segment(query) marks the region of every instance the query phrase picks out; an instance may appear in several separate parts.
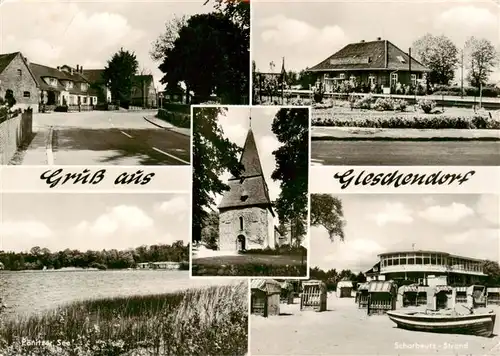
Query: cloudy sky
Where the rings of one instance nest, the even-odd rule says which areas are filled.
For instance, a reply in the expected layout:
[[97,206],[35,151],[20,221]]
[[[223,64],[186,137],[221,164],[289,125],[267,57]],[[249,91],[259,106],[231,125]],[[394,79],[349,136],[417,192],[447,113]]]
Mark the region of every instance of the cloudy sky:
[[42,194],[2,193],[0,208],[0,250],[20,252],[28,250],[34,246],[46,247],[53,251],[63,250],[67,248],[83,250],[122,249],[134,248],[142,245],[163,244],[170,244],[178,240],[189,241],[189,196],[176,194],[70,194],[56,193]]
[[357,273],[368,270],[378,261],[377,254],[396,250],[412,250],[413,243],[415,250],[436,250],[469,257],[499,261],[500,247],[500,195],[397,195],[376,195],[364,194],[362,195],[341,195],[346,223],[345,230],[345,242],[330,242],[328,235],[324,229],[319,227],[311,228],[311,265],[325,269],[336,268],[337,270],[350,269]]
[[[253,2],[252,35],[252,45],[253,57],[259,70],[269,71],[269,64],[272,60],[276,65],[275,70],[280,70],[282,58],[284,55],[287,70],[298,70],[315,65],[349,43],[374,40],[378,37],[389,40],[406,52],[415,40],[429,32],[435,35],[446,35],[461,49],[467,37],[472,35],[490,40],[494,45],[500,43],[500,22],[498,0],[452,0],[448,1],[432,0],[423,1],[413,0],[385,2],[374,2],[367,0],[360,0],[353,2],[315,1],[317,2],[288,1],[285,7],[282,0],[265,1]],[[500,82],[500,69],[492,79]]]
[[204,0],[177,1],[173,0],[149,1],[132,1],[114,0],[98,1],[90,0],[66,1],[44,0],[5,0],[0,2],[0,54],[21,51],[32,62],[55,67],[65,64],[72,66],[81,65],[86,69],[103,68],[109,58],[121,48],[135,52],[139,63],[139,68],[151,71],[158,87],[162,74],[158,69],[159,63],[153,62],[149,56],[152,42],[164,31],[165,24],[175,16],[190,15],[209,12],[213,10],[210,4],[203,6]]

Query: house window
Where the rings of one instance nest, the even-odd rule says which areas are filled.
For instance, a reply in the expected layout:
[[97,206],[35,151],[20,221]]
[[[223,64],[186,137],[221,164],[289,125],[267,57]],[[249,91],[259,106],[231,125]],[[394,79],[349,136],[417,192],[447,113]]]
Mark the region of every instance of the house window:
[[87,104],[87,97],[83,97],[83,104]]
[[391,85],[394,86],[398,83],[398,73],[391,73]]
[[244,228],[244,226],[243,217],[239,217],[239,220],[240,230],[243,230]]
[[373,74],[369,76],[369,82],[370,86],[375,86],[376,84],[376,78]]
[[23,93],[23,97],[26,98],[30,98],[30,92],[28,91],[24,91]]
[[22,71],[23,70],[19,69],[17,71],[18,76],[21,77],[22,77]]
[[340,73],[339,78],[342,80],[346,79],[345,78],[345,73]]
[[411,74],[411,85],[416,86],[417,82],[417,75],[415,74]]
[[81,90],[83,91],[87,91],[87,84],[86,83],[82,83],[81,86]]
[[406,62],[404,58],[401,56],[397,56],[397,58],[401,63],[405,63]]

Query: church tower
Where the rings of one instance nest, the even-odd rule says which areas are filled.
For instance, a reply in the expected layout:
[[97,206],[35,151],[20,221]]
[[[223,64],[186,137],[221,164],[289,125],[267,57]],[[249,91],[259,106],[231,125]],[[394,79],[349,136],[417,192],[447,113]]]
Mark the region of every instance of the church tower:
[[253,249],[275,248],[274,219],[275,215],[272,208],[267,185],[265,181],[256,144],[253,132],[250,126],[246,139],[240,161],[244,168],[239,177],[231,177],[228,182],[229,190],[225,192],[219,206],[219,250],[226,251],[237,251]]

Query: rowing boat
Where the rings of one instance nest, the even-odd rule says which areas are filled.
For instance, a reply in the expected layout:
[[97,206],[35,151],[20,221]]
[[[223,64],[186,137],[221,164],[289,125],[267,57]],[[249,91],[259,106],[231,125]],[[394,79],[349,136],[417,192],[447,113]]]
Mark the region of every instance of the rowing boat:
[[393,311],[388,311],[387,314],[392,321],[400,328],[408,330],[441,333],[468,334],[486,337],[490,337],[493,333],[496,315],[492,312],[486,313],[463,315],[454,315],[430,314],[419,312],[413,312],[405,313]]

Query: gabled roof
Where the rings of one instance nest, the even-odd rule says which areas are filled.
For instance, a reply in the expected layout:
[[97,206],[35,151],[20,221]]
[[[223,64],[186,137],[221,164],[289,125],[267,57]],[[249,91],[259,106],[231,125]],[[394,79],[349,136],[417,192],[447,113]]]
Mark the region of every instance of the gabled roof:
[[83,74],[88,81],[93,84],[104,84],[104,79],[103,77],[104,69],[83,69]]
[[[308,69],[308,71],[325,71],[382,69],[391,70],[409,70],[409,55],[389,41],[385,40],[377,40],[375,41],[352,43],[347,45],[337,52],[313,67]],[[412,57],[411,60],[411,70],[417,72],[425,72],[430,70]]]
[[380,262],[377,263],[369,270],[365,272],[366,275],[371,274],[379,274],[380,272]]
[[13,52],[15,53],[1,54],[0,55],[0,73],[2,73],[5,69],[18,54],[20,54],[20,52]]
[[66,89],[58,82],[57,87],[53,87],[47,84],[42,78],[47,77],[55,78],[59,80],[68,80],[64,73],[54,68],[39,64],[33,63],[29,64],[31,71],[32,71],[39,86],[43,90],[58,90],[60,91]]
[[233,208],[255,206],[263,206],[268,208],[274,216],[270,199],[267,185],[265,181],[255,140],[252,130],[249,129],[240,160],[244,170],[239,177],[231,177],[228,182],[229,188],[225,193],[219,206],[220,210],[229,208]]

